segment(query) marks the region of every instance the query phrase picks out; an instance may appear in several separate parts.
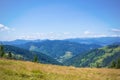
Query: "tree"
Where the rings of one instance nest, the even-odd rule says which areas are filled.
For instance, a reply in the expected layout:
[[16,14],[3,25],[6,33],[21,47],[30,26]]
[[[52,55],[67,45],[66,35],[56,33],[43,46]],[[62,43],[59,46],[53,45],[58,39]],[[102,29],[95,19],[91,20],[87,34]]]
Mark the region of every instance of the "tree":
[[96,64],[96,68],[101,68],[103,66],[99,65],[101,64],[97,62]]
[[3,57],[4,55],[5,54],[3,45],[0,45],[0,57]]
[[12,57],[12,53],[10,51],[8,54],[8,58],[11,59]]
[[119,69],[120,67],[120,58],[118,58],[116,64],[116,68]]
[[36,55],[34,55],[34,59],[33,62],[38,62],[38,56]]
[[112,61],[110,67],[111,68],[115,68],[116,66],[116,62],[114,61]]

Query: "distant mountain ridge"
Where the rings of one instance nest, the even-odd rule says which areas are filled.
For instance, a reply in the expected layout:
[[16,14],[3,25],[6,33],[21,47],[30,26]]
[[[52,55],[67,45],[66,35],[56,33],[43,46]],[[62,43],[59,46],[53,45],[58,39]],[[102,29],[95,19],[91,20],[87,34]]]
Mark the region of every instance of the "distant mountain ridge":
[[[79,43],[84,44],[92,44],[105,45],[103,46],[108,45],[115,43],[116,42],[120,42],[120,37],[94,37],[96,38],[92,37],[94,38],[70,38],[62,40],[60,41],[67,41]],[[41,40],[39,39],[33,40],[29,40],[19,39],[15,39],[17,40],[9,41],[0,41],[0,43],[2,43],[7,45],[11,45],[15,44],[13,45],[24,44],[30,42],[40,42],[45,41],[50,39]],[[54,40],[49,40],[52,41]]]
[[15,45],[24,44],[30,42],[39,42],[43,40],[29,40],[19,39],[15,39],[17,40],[9,41],[0,41],[1,44],[8,45]]
[[64,39],[67,41],[80,43],[85,44],[97,44],[103,46],[112,44],[116,42],[120,42],[120,37],[99,37],[97,38],[76,38],[68,39]]

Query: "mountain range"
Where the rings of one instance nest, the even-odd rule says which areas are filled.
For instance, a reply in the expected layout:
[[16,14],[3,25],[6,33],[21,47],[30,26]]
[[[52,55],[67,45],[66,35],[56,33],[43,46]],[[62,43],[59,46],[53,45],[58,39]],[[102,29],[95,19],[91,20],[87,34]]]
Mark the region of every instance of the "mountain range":
[[97,67],[95,66],[104,67],[108,67],[114,59],[116,61],[120,56],[120,37],[102,37],[100,38],[76,38],[72,39],[58,40],[20,40],[20,39],[13,41],[0,41],[5,47],[5,51],[7,52],[11,51],[13,54],[20,55],[26,60],[32,61],[34,57],[34,55],[37,55],[39,59],[40,62],[43,63],[55,64],[62,65],[72,66],[81,67]]
[[[96,44],[105,46],[106,45],[112,44],[116,42],[120,42],[120,37],[96,37],[92,38],[74,38],[64,39],[60,41],[67,41],[79,43],[84,44]],[[38,39],[36,40],[29,40],[19,39],[15,39],[17,40],[9,41],[0,41],[0,43],[12,45],[16,45],[23,44],[30,42],[40,42],[48,40],[49,39],[43,40]],[[51,39],[51,41],[52,41],[52,40]]]
[[23,48],[30,51],[34,51],[41,52],[47,55],[52,57],[52,58],[56,59],[61,62],[62,62],[76,55],[81,54],[82,56],[82,53],[86,52],[93,49],[101,47],[101,46],[94,44],[83,44],[72,42],[67,41],[55,40],[50,41],[52,40],[44,40],[46,41],[38,42],[29,42],[25,44],[19,45],[16,46],[22,48]]

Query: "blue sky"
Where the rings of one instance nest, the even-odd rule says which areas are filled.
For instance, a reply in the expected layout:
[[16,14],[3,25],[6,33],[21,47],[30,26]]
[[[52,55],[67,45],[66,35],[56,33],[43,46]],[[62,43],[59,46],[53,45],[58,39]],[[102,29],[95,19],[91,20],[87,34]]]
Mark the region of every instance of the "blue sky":
[[120,36],[120,0],[0,0],[0,40],[6,40],[25,39],[58,39],[73,38],[77,38],[96,37],[117,36]]

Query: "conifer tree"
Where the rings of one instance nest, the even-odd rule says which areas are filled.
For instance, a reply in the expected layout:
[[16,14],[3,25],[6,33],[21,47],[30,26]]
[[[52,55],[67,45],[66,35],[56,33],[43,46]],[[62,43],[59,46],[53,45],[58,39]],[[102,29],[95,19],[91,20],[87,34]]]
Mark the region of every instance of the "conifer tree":
[[36,55],[34,55],[34,59],[33,62],[38,62],[38,56]]
[[5,54],[3,45],[0,45],[0,57],[3,57],[4,55]]
[[8,54],[8,58],[11,59],[12,59],[12,53],[10,51]]

